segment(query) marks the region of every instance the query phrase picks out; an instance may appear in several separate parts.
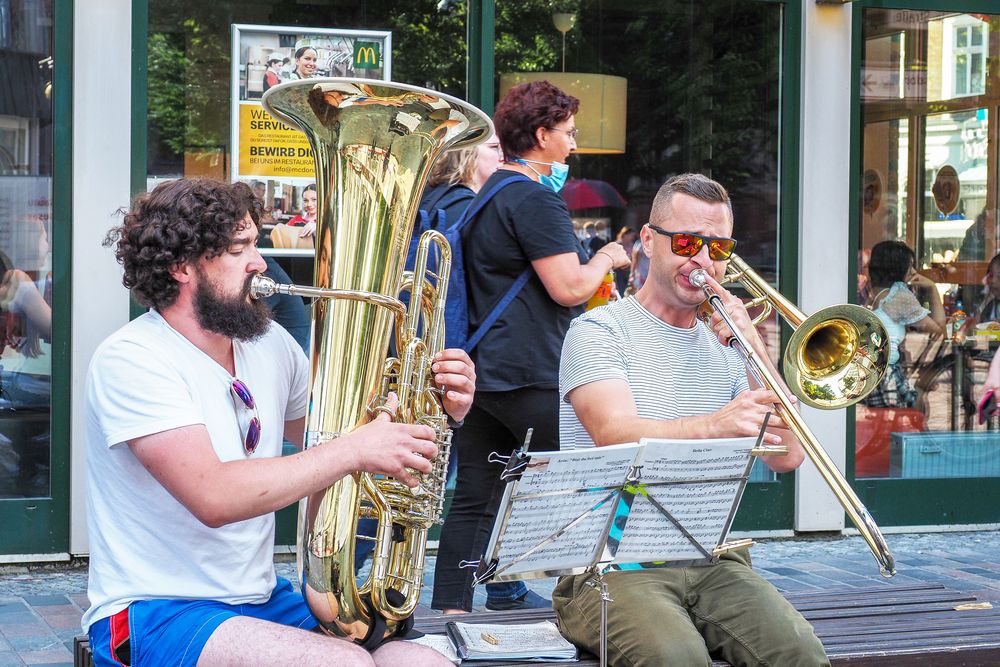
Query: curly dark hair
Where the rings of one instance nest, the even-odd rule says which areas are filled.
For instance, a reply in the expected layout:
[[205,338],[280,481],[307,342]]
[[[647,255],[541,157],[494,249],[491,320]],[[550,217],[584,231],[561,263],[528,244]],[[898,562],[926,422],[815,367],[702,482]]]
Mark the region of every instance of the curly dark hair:
[[494,125],[505,155],[509,158],[519,157],[538,145],[534,134],[539,127],[551,128],[576,114],[579,108],[579,99],[567,94],[549,82],[543,80],[520,84],[511,88],[497,106],[494,115]]
[[911,266],[915,265],[915,253],[904,242],[896,240],[888,240],[878,243],[872,247],[868,268],[868,273],[873,285],[880,287],[887,287],[904,280]]
[[105,247],[114,247],[116,258],[124,267],[123,283],[142,306],[160,309],[173,305],[178,295],[179,286],[169,273],[181,263],[220,255],[231,245],[234,238],[244,227],[244,221],[248,212],[255,225],[259,224],[262,206],[246,183],[239,182],[231,184],[211,179],[179,179],[160,184],[150,192],[136,196],[128,211],[122,210],[123,223],[109,231],[104,241]]

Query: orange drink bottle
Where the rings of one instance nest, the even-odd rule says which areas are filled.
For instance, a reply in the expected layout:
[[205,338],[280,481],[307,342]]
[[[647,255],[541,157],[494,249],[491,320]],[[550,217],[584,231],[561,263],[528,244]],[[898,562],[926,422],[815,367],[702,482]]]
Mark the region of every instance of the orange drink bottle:
[[609,271],[606,275],[596,291],[589,299],[586,304],[585,310],[589,311],[591,309],[605,305],[609,302],[613,294],[614,286],[614,275],[613,271]]

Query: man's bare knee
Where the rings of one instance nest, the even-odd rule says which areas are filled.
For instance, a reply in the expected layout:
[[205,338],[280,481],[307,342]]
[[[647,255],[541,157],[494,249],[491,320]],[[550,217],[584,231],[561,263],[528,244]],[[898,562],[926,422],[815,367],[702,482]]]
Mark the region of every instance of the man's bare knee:
[[309,631],[251,618],[237,617],[225,621],[212,633],[198,660],[198,667],[243,667],[259,665],[269,667],[279,664],[334,664],[349,667],[372,667],[376,664],[371,656],[362,648],[348,641]]

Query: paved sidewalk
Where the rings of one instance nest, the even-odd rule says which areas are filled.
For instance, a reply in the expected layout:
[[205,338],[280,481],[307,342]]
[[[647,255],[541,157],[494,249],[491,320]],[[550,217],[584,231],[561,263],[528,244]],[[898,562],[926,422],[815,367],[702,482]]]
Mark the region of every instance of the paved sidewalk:
[[[889,535],[886,539],[897,560],[898,575],[890,580],[883,579],[866,545],[860,537],[804,538],[760,541],[751,551],[756,569],[782,591],[818,590],[839,587],[889,586],[919,582],[937,582],[954,589],[974,594],[982,600],[1000,604],[1000,531]],[[72,664],[72,641],[80,632],[79,618],[86,607],[86,565],[78,564],[74,566],[0,566],[0,667],[19,667],[26,665],[68,666]],[[291,557],[279,556],[276,560],[278,573],[295,581],[294,564]],[[548,579],[528,583],[537,592],[548,597],[556,580]],[[434,560],[430,558],[428,564],[422,600],[429,602]],[[480,609],[485,601],[484,592],[479,589],[474,602]]]

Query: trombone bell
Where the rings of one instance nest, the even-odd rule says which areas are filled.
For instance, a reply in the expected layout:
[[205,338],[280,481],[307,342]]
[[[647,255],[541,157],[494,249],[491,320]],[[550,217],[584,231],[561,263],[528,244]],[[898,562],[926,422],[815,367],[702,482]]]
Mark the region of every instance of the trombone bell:
[[849,304],[841,304],[822,309],[806,319],[795,330],[784,352],[784,376],[791,389],[804,403],[822,409],[837,409],[849,406],[863,399],[878,386],[888,367],[888,338],[884,326],[874,313],[860,306]]
[[844,304],[827,307],[808,317],[792,303],[767,283],[737,255],[732,254],[723,282],[741,284],[754,299],[764,304],[765,312],[755,320],[755,325],[773,308],[795,329],[784,352],[783,375],[790,389],[803,403],[821,409],[837,409],[846,407],[863,399],[879,385],[888,367],[889,339],[884,325],[872,311],[858,305]]

